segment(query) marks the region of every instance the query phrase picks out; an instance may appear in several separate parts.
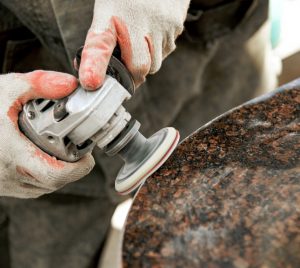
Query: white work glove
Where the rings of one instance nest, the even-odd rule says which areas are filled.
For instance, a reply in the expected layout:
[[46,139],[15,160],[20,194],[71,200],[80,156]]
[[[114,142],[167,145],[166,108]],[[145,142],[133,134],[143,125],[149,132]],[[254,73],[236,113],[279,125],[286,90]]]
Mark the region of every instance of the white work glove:
[[91,171],[94,164],[92,156],[88,155],[76,163],[68,163],[59,161],[40,150],[21,133],[18,127],[18,115],[24,105],[28,100],[37,98],[56,99],[64,97],[70,94],[77,86],[77,81],[75,77],[64,73],[39,71],[23,74],[14,74],[0,75],[0,95],[1,99],[0,116],[1,127],[0,130],[0,196],[9,196],[23,198],[34,198],[46,193],[52,192],[68,183],[79,179]]
[[132,75],[137,86],[144,82],[145,78],[148,73],[152,74],[158,71],[161,66],[163,59],[175,49],[175,41],[177,37],[183,30],[183,26],[187,13],[190,0],[153,0],[149,1],[143,0],[95,0],[94,15],[92,24],[87,35],[81,59],[79,71],[79,78],[82,85],[85,89],[93,90],[100,87],[103,82],[109,60],[116,45],[118,43],[120,47],[122,60]]

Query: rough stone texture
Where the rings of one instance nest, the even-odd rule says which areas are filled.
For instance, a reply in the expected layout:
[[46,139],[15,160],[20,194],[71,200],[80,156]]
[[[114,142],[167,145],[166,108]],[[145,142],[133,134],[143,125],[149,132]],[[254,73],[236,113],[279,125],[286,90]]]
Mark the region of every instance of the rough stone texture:
[[136,196],[128,218],[123,247],[123,267],[237,267],[241,268],[256,267],[300,267],[300,102],[300,80],[291,83],[265,96],[247,103],[225,114],[204,126],[181,143],[169,160],[142,187]]

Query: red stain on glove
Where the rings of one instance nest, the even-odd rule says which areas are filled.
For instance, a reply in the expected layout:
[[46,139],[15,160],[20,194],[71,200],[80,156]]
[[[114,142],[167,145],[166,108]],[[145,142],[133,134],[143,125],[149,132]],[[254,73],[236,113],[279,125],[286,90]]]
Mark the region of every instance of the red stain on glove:
[[[17,78],[25,80],[29,85],[29,90],[14,101],[10,107],[7,113],[8,116],[15,126],[15,127],[19,132],[18,121],[18,116],[22,109],[23,105],[32,99],[40,98],[49,99],[59,99],[69,95],[76,89],[78,84],[77,79],[73,76],[68,74],[56,72],[44,71],[34,71],[34,72],[23,74],[17,74]],[[60,161],[55,158],[50,156],[39,149],[36,149],[35,155],[47,162],[50,165],[57,168],[61,168],[64,167],[64,162]],[[26,137],[20,132],[21,136],[24,138]]]
[[82,50],[81,61],[79,71],[79,79],[82,85],[86,89],[91,90],[95,90],[102,86],[106,74],[106,70],[113,51],[116,45],[116,36],[110,29],[100,34],[95,33],[91,32],[88,33],[83,51]]
[[[56,72],[42,71],[36,71],[29,73],[25,74],[25,78],[31,85],[31,89],[26,97],[31,99],[35,98],[56,99],[59,99],[69,95],[77,88],[78,84],[77,79],[73,76],[68,74]],[[30,99],[27,99],[26,102]]]
[[[103,85],[107,68],[114,49],[117,43],[120,45],[122,61],[123,62],[132,75],[137,87],[144,82],[147,74],[149,73],[151,65],[151,61],[148,63],[141,66],[135,66],[132,61],[133,55],[131,39],[126,25],[122,20],[117,17],[112,17],[111,21],[110,28],[103,32],[99,33],[89,32],[86,39],[82,53],[81,62],[79,69],[79,78],[83,87],[89,90],[95,90]],[[145,37],[145,41],[148,45],[150,57],[152,58],[153,52],[152,42],[150,37]]]
[[13,103],[9,109],[7,114],[13,123],[17,126],[19,112],[22,110],[22,106],[30,100],[39,98],[50,99],[59,99],[69,95],[77,88],[78,84],[77,80],[74,76],[67,74],[57,72],[39,71],[34,71],[34,72],[23,74],[18,74],[18,79],[22,79],[28,82],[30,89],[26,93],[22,95]]
[[38,148],[36,148],[34,155],[35,156],[39,157],[41,159],[46,162],[51,166],[55,168],[63,168],[65,166],[64,162],[56,159],[56,158],[45,153],[41,150]]
[[[132,50],[132,46],[130,37],[129,32],[126,25],[122,20],[117,17],[113,17],[112,20],[114,26],[116,30],[118,43],[121,49],[122,60],[132,75],[134,80],[137,87],[141,85],[145,80],[147,74],[149,73],[151,65],[151,61],[141,66],[138,66],[134,65],[132,60],[134,51]],[[152,43],[150,37],[145,36],[143,41],[147,43],[148,45],[150,57],[152,58],[151,54],[153,51]]]
[[16,168],[17,173],[19,173],[21,175],[31,179],[36,179],[27,168],[20,166],[17,165]]

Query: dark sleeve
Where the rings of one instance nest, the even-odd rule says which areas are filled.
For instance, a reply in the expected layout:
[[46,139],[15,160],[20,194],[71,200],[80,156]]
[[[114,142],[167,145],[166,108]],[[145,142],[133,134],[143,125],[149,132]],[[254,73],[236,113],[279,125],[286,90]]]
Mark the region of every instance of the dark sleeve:
[[192,41],[205,43],[205,44],[209,43],[230,33],[235,29],[257,9],[262,7],[267,10],[268,0],[192,0],[190,6],[185,26],[185,36]]
[[199,8],[204,10],[207,9],[219,6],[225,4],[229,2],[231,2],[234,0],[192,0],[191,2],[191,6],[195,8]]

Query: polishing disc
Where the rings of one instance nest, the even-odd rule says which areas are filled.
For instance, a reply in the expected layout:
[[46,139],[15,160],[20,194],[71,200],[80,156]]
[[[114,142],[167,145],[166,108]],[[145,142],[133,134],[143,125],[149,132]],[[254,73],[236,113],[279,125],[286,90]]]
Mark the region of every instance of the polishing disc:
[[143,146],[141,146],[142,153],[136,151],[136,155],[139,154],[141,155],[137,161],[126,163],[125,164],[120,171],[115,182],[115,187],[116,191],[123,195],[130,193],[144,183],[146,179],[156,171],[169,157],[176,147],[179,141],[180,136],[178,131],[172,127],[168,127],[160,130],[150,137]]

